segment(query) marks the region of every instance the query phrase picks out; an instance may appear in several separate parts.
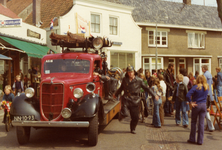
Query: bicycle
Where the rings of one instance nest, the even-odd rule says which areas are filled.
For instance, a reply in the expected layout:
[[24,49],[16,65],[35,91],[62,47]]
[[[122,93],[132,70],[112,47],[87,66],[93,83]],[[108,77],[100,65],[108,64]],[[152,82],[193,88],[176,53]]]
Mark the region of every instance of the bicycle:
[[7,101],[3,101],[2,100],[1,105],[4,109],[4,112],[6,109],[7,113],[5,120],[5,128],[8,133],[10,129],[10,126],[12,126],[12,121],[10,115],[10,110],[11,102]]

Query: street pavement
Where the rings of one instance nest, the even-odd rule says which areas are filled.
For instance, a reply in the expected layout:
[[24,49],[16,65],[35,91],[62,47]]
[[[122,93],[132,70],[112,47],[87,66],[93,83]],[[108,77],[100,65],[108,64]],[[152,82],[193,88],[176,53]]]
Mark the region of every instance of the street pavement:
[[[190,131],[190,125],[188,128],[184,128],[181,126],[176,126],[175,122],[173,117],[165,117],[165,125],[161,128],[155,128],[151,125],[152,115],[145,119],[145,123],[139,123],[136,130],[137,134],[131,134],[129,131],[129,124],[130,118],[126,118],[120,123],[116,117],[106,126],[100,127],[98,143],[95,147],[89,147],[87,144],[87,129],[58,128],[48,129],[31,129],[31,133],[30,142],[24,146],[20,146],[17,141],[15,127],[11,128],[10,132],[6,132],[5,129],[4,124],[0,123],[0,150],[33,149],[61,150],[65,149],[72,150],[86,149],[95,150],[211,150],[220,150],[222,146],[222,134],[217,125],[215,126],[217,130],[213,132],[205,131],[204,134],[204,141],[203,145],[198,145],[190,144],[186,142],[188,140]],[[0,120],[3,120],[1,115]]]

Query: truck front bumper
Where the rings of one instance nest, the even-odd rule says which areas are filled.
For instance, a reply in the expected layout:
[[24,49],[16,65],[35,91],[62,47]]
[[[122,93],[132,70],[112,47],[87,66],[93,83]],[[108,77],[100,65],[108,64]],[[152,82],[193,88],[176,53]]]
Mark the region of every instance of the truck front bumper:
[[38,127],[89,127],[89,122],[87,121],[12,121],[12,125],[15,126],[23,126]]

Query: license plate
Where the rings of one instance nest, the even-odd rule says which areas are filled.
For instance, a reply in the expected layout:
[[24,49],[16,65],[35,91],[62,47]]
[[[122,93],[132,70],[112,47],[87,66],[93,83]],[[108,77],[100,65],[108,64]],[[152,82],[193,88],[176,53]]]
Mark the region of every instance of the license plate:
[[17,121],[34,121],[35,120],[35,116],[33,115],[26,115],[22,116],[14,116],[14,120]]

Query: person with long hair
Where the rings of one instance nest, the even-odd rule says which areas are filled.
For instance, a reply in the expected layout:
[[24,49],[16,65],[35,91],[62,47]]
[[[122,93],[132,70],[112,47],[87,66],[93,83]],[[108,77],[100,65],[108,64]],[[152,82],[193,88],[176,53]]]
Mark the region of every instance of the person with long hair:
[[[209,88],[209,86],[207,83],[207,81],[204,75],[199,75],[196,80],[196,85],[193,86],[191,90],[187,93],[186,97],[187,99],[190,103],[192,107],[191,126],[190,136],[188,141],[186,142],[201,145],[203,144],[204,132],[204,120],[206,113],[206,105]],[[196,132],[197,118],[199,118],[198,132],[198,136],[196,141]],[[191,97],[192,95],[192,99],[191,101]]]
[[160,82],[158,78],[155,78],[152,86],[152,91],[153,89],[154,94],[159,95],[161,95],[158,100],[153,98],[154,109],[153,116],[152,125],[153,123],[154,127],[159,128],[161,127],[160,115],[159,114],[159,109],[162,103],[162,98],[161,100],[162,94],[162,87],[160,86]]

